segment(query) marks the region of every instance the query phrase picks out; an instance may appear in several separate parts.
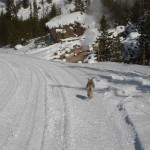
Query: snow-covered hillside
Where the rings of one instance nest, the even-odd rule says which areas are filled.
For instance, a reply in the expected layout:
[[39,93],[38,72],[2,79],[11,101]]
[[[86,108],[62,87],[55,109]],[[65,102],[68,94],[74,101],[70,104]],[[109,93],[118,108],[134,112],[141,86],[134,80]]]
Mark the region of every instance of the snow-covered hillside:
[[[53,149],[61,150],[63,149],[68,150],[122,150],[148,150],[150,147],[150,117],[150,67],[144,66],[119,64],[115,63],[79,64],[73,64],[54,62],[30,58],[26,56],[22,56],[3,53],[0,54],[0,120],[0,150],[55,150]],[[93,99],[88,101],[85,88],[88,78],[94,77],[95,88]]]
[[[36,2],[38,9],[38,17],[41,18],[44,16],[42,15],[47,15],[51,10],[52,5],[54,4],[60,6],[58,7],[64,6],[62,7],[66,10],[63,11],[67,10],[64,8],[65,7],[64,5],[67,0],[52,0],[52,3],[49,4],[47,1],[48,0],[43,0],[43,5],[41,0],[36,0]],[[34,0],[29,0],[30,5],[31,3],[32,9],[28,6],[29,7],[25,8],[21,7],[18,11],[17,15],[19,19],[20,18],[24,20],[28,19],[30,17],[31,9],[33,12],[33,4]],[[4,0],[0,0],[0,12],[6,12],[6,1]],[[20,0],[14,0],[14,4],[16,5],[19,1],[20,3]]]

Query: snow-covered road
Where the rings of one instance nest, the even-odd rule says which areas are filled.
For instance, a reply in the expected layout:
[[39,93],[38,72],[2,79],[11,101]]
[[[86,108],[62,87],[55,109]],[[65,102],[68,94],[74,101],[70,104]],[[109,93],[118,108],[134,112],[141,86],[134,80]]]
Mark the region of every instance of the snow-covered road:
[[[110,63],[92,64],[71,64],[46,61],[29,57],[16,55],[6,54],[1,53],[0,56],[0,135],[0,150],[135,150],[150,149],[150,80],[150,68],[148,67],[129,66],[121,64]],[[95,82],[96,88],[94,93],[94,97],[91,101],[87,101],[86,91],[85,86],[88,78],[95,77]]]

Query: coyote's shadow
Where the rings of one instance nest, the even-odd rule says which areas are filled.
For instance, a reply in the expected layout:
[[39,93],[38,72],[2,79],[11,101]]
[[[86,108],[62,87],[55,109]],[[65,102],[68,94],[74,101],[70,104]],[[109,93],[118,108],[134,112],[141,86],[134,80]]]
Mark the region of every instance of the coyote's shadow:
[[82,95],[76,95],[76,97],[82,100],[87,100],[87,97]]

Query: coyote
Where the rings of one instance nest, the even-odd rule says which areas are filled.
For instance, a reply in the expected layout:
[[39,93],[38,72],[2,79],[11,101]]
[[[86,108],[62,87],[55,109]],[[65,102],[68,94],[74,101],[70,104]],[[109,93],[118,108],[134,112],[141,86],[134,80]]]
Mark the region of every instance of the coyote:
[[93,96],[93,91],[95,87],[95,85],[93,79],[92,77],[92,79],[88,79],[87,86],[86,84],[87,94],[87,95],[90,100]]

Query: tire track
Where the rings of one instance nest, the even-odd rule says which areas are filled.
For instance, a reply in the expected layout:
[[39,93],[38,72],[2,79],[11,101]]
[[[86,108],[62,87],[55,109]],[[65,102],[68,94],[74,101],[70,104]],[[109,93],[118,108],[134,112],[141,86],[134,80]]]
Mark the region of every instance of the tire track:
[[[60,132],[62,132],[63,141],[62,144],[62,149],[64,150],[68,150],[68,133],[69,125],[68,112],[68,108],[66,99],[67,99],[65,95],[61,86],[59,87],[55,87],[56,88],[57,88],[59,95],[60,93],[61,104],[63,105],[61,105],[63,112],[62,111],[63,115],[62,114],[63,118],[63,128],[61,130],[64,130]],[[54,71],[51,71],[51,76],[49,75],[50,73],[45,73],[48,79],[49,78],[51,81],[52,79],[52,82],[58,85],[60,84],[60,80],[59,82],[58,80],[55,76],[55,74],[58,74],[57,70],[54,74]],[[51,87],[54,86],[55,85],[51,85],[53,86],[50,87],[54,89],[53,90],[53,93],[55,89],[54,88],[54,87]]]
[[[5,76],[2,77],[4,77],[3,81],[4,82],[0,84],[1,89],[0,96],[0,101],[1,103],[0,108],[0,112],[3,111],[3,110],[9,102],[12,96],[13,96],[17,89],[18,84],[16,83],[18,83],[14,72],[13,71],[7,64],[2,61],[0,61],[1,65],[1,70],[3,70],[3,75],[5,72]],[[5,98],[5,102],[4,100]]]
[[[7,63],[12,64],[18,62],[20,66],[24,66],[24,64],[26,69],[27,67],[29,72],[25,75],[29,76],[28,75],[28,73],[31,75],[31,78],[27,78],[27,84],[24,85],[26,86],[24,90],[28,93],[26,97],[27,99],[25,103],[26,104],[24,110],[21,110],[17,116],[20,118],[15,117],[12,123],[15,122],[18,124],[18,135],[14,136],[10,136],[12,135],[14,131],[14,126],[12,129],[12,134],[5,138],[5,144],[4,142],[2,148],[6,149],[6,146],[9,150],[11,146],[15,150],[19,148],[19,150],[30,149],[33,147],[36,147],[36,150],[41,149],[41,142],[37,142],[40,141],[42,141],[43,135],[43,130],[45,123],[42,123],[38,122],[38,115],[41,111],[43,114],[43,110],[46,111],[44,110],[46,109],[41,109],[42,106],[39,106],[43,103],[42,101],[43,97],[45,99],[45,89],[45,84],[43,77],[44,77],[39,70],[31,65],[30,63],[26,63],[26,64],[22,61],[20,61],[20,57],[18,60],[16,60]],[[31,83],[31,87],[29,88],[27,86],[29,82]],[[21,80],[17,83],[19,84],[23,82],[24,83],[22,79],[19,79]],[[20,91],[20,85],[17,87],[17,91]],[[40,120],[43,122],[42,119],[43,118],[40,114]],[[36,131],[40,136],[35,137],[36,135]],[[33,145],[34,141],[37,144]],[[32,91],[28,92],[30,91],[28,89],[32,89]],[[39,131],[37,131],[36,127],[37,129],[38,127]],[[12,100],[11,98],[11,104],[12,102],[13,98]],[[19,134],[20,131],[24,131],[20,133]],[[16,94],[15,98],[17,96]],[[20,137],[20,139],[17,138]]]

